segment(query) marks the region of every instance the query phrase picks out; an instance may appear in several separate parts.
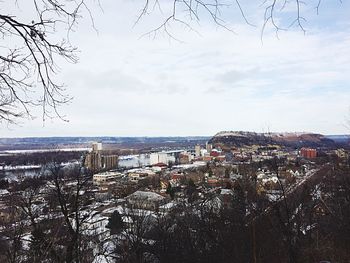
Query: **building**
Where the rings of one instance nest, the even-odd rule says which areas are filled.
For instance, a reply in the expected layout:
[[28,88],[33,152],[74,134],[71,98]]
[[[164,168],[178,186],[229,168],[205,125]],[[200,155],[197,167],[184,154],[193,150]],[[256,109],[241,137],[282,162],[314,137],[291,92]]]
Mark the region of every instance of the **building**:
[[96,142],[92,143],[92,148],[91,152],[88,153],[85,158],[85,164],[84,162],[85,167],[94,172],[98,172],[102,170],[109,170],[114,169],[117,167],[118,163],[118,156],[116,155],[106,155],[102,154],[102,143],[99,143]]
[[133,172],[128,174],[128,177],[131,183],[132,182],[137,183],[141,180],[143,180],[147,178],[148,176],[148,174],[146,173],[137,172]]
[[163,163],[167,165],[172,162],[173,163],[175,163],[175,157],[173,152],[158,152],[156,153],[151,153],[150,156],[150,165],[154,165],[156,164]]
[[93,152],[88,153],[85,158],[85,167],[86,167],[90,170],[94,172],[96,172],[102,170],[102,163],[101,154],[98,150],[97,152],[91,151]]
[[201,155],[201,146],[200,145],[196,145],[195,148],[195,157],[200,157]]
[[92,150],[93,152],[97,152],[102,151],[102,143],[95,142],[93,143],[92,144]]
[[317,151],[316,149],[308,148],[301,148],[300,153],[301,156],[305,158],[312,159],[317,157]]
[[116,179],[121,177],[122,175],[121,173],[117,172],[105,172],[103,173],[94,174],[93,177],[93,182],[95,185],[99,185],[107,183],[115,180]]
[[203,156],[202,160],[206,162],[212,161],[213,157],[208,155],[204,156]]
[[167,153],[163,152],[159,152],[161,153],[158,153],[158,163],[161,163],[168,164],[169,162]]
[[135,169],[129,170],[128,177],[129,181],[134,183],[138,183],[140,181],[152,176],[155,176],[156,174],[155,170],[154,168],[150,169],[145,169],[139,168],[141,169]]
[[126,197],[127,203],[132,206],[132,207],[141,209],[154,210],[158,209],[159,206],[164,204],[166,200],[166,198],[158,194],[153,192],[143,191],[137,191],[132,194]]
[[211,144],[207,142],[206,144],[206,148],[207,152],[211,153],[209,152],[211,152],[213,148],[212,144]]
[[96,185],[98,185],[106,183],[111,181],[115,178],[111,175],[107,174],[94,174],[93,177],[93,183]]
[[221,155],[221,151],[217,150],[218,149],[214,149],[210,152],[210,156],[215,157],[217,157]]
[[153,165],[159,163],[158,160],[159,160],[158,155],[158,153],[151,153],[150,156],[150,165]]
[[200,152],[201,157],[202,156],[209,155],[209,154],[206,149],[201,149]]
[[107,170],[113,169],[117,167],[118,163],[118,156],[116,155],[103,155],[101,156],[102,162],[102,169]]
[[190,153],[186,152],[182,152],[179,156],[179,163],[182,164],[189,164],[192,160],[192,155]]

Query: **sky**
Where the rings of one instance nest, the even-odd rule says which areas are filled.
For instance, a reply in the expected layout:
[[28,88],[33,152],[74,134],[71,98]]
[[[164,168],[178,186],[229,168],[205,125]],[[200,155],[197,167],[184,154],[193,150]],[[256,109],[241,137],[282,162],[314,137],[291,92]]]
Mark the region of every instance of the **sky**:
[[[349,134],[349,128],[345,124],[350,115],[350,21],[348,16],[350,9],[350,1],[322,1],[318,13],[315,8],[317,1],[311,1],[300,10],[306,19],[303,23],[306,32],[295,26],[276,33],[269,23],[261,35],[265,7],[257,0],[241,3],[247,19],[255,26],[247,25],[234,2],[229,6],[222,6],[221,17],[228,29],[215,24],[205,11],[199,11],[199,22],[190,19],[187,12],[179,10],[179,18],[190,24],[191,28],[173,21],[168,28],[171,36],[161,29],[156,33],[146,34],[162,24],[171,9],[171,0],[160,1],[161,11],[156,7],[154,11],[146,15],[135,25],[144,3],[140,0],[101,0],[101,8],[94,0],[90,4],[95,30],[86,12],[70,36],[71,43],[78,48],[79,63],[74,64],[59,62],[60,70],[55,77],[58,82],[65,84],[67,92],[74,100],[58,109],[70,122],[65,122],[59,119],[42,121],[40,109],[34,109],[35,120],[22,120],[19,125],[0,125],[0,137],[81,136],[176,136],[211,135],[224,130],[242,130],[260,132],[274,131],[279,132],[292,131],[328,134]],[[287,28],[297,11],[291,0],[280,15],[276,15],[276,22]],[[20,10],[21,15],[26,15],[29,6]]]

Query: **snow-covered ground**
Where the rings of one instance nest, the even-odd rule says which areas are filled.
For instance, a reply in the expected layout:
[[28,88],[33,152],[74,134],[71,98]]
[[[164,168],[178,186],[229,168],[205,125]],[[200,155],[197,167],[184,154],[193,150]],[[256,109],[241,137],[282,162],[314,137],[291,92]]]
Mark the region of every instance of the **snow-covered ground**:
[[190,164],[176,165],[172,167],[175,168],[188,169],[200,167],[202,166],[205,166],[206,164],[206,162],[202,161],[198,161],[196,162],[192,163],[194,164]]
[[4,165],[6,166],[0,166],[0,170],[8,171],[23,170],[27,170],[40,169],[41,167],[41,165],[22,165],[12,166],[8,166]]

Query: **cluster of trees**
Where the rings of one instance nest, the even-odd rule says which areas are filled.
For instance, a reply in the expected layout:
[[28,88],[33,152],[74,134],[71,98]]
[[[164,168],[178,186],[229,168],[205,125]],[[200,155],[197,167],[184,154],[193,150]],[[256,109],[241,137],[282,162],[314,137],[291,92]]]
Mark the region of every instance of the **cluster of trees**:
[[[117,262],[294,262],[319,262],[323,260],[328,260],[332,262],[348,262],[350,258],[349,225],[350,201],[350,169],[343,167],[338,167],[333,171],[329,166],[319,171],[312,180],[289,194],[286,190],[284,197],[280,201],[272,202],[265,196],[257,193],[253,181],[247,178],[234,185],[234,193],[229,205],[223,206],[217,199],[215,195],[204,200],[180,204],[166,215],[159,213],[151,221],[148,214],[138,214],[138,217],[133,217],[133,222],[137,222],[137,233],[133,232],[133,227],[129,227],[129,238],[124,235],[116,236],[116,254],[127,256],[118,258]],[[118,228],[119,233],[126,227],[121,220],[111,220],[110,224]],[[134,237],[141,234],[141,238],[135,241]],[[144,240],[153,240],[149,244]],[[121,218],[115,215],[111,218]],[[126,215],[134,214],[129,211]]]
[[20,165],[44,165],[50,163],[64,163],[72,161],[76,161],[81,160],[82,152],[74,151],[59,151],[55,152],[47,152],[25,153],[21,154],[5,155],[1,156],[0,160],[0,164],[15,166]]
[[91,201],[92,194],[89,191],[91,183],[91,175],[87,174],[80,166],[71,166],[68,168],[63,168],[57,165],[52,165],[48,167],[45,175],[34,177],[29,177],[21,182],[11,184],[10,189],[10,195],[2,200],[5,204],[6,209],[2,211],[1,223],[0,248],[0,262],[92,262],[93,258],[92,244],[96,241],[93,236],[82,235],[84,222],[88,220],[90,216],[84,209]]
[[122,214],[116,211],[112,215],[107,226],[110,230],[110,235],[101,237],[94,229],[89,229],[89,220],[93,216],[90,206],[93,200],[91,176],[78,166],[67,169],[52,165],[46,175],[26,179],[19,183],[12,183],[9,189],[11,193],[6,199],[9,216],[1,218],[0,262],[92,262],[98,256],[106,257],[113,262],[294,262],[318,262],[322,260],[328,260],[332,262],[348,262],[350,258],[350,171],[349,166],[339,164],[322,168],[310,179],[292,191],[285,190],[281,199],[277,201],[270,201],[266,195],[257,191],[254,178],[246,176],[234,183],[232,194],[224,203],[217,194],[209,194],[204,198],[194,198],[196,188],[193,182],[188,184],[188,188],[185,192],[191,202],[177,202],[177,206],[166,213],[156,211],[152,213],[132,207],[126,207]]

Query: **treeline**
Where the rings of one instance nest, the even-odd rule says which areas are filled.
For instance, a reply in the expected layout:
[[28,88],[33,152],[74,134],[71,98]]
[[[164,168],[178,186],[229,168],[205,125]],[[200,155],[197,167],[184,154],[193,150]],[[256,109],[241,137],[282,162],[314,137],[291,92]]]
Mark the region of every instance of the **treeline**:
[[83,152],[75,151],[56,151],[54,152],[43,152],[27,153],[23,153],[10,155],[0,156],[0,164],[15,166],[20,165],[43,165],[49,163],[63,163],[68,162],[74,160],[80,160],[81,156],[82,156]]

